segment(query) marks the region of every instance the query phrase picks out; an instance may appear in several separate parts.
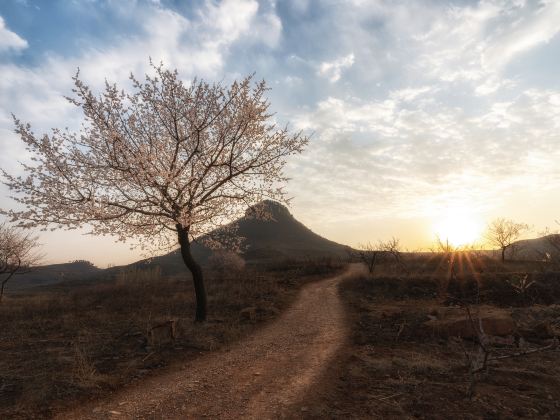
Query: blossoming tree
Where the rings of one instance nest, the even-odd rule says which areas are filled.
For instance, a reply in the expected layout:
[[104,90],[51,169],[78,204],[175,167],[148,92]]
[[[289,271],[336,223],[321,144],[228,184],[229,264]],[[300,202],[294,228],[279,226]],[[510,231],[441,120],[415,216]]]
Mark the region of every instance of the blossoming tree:
[[191,240],[201,237],[227,222],[264,198],[270,198],[283,201],[285,196],[282,186],[286,181],[282,169],[288,156],[302,152],[308,139],[300,133],[290,133],[287,127],[281,128],[274,123],[265,94],[268,89],[264,81],[254,83],[251,75],[226,87],[222,84],[209,84],[196,79],[188,84],[183,83],[176,72],[160,66],[153,66],[154,74],[141,82],[131,75],[132,92],[128,93],[107,82],[103,94],[97,95],[75,74],[73,96],[67,100],[82,109],[85,120],[79,133],[58,129],[39,137],[33,133],[30,126],[14,118],[17,132],[33,156],[33,164],[24,165],[25,176],[13,176],[3,171],[5,184],[15,193],[15,199],[24,206],[24,210],[8,212],[9,217],[24,227],[52,226],[72,229],[88,225],[94,234],[115,235],[122,241],[136,238],[141,245],[169,246],[178,243],[183,260],[192,274],[196,298],[196,321],[206,320],[206,295],[201,267],[191,254]]

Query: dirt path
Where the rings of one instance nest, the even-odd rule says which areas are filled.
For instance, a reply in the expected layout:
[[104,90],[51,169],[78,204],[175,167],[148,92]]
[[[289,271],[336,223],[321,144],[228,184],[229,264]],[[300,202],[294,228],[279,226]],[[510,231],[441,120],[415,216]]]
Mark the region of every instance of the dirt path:
[[212,353],[188,363],[180,370],[149,379],[134,387],[124,390],[109,400],[65,414],[59,418],[91,418],[95,419],[116,418],[259,418],[281,418],[289,414],[289,408],[310,398],[316,381],[329,365],[346,338],[345,318],[342,304],[338,296],[337,285],[347,273],[307,285],[301,291],[293,305],[276,321],[231,348]]

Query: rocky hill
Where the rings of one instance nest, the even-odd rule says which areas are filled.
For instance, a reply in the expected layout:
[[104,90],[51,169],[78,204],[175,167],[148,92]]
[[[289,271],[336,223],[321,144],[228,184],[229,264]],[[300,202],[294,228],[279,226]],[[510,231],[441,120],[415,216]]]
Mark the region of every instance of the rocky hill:
[[[245,215],[228,226],[215,232],[215,236],[225,237],[235,231],[235,235],[241,239],[241,254],[247,262],[256,262],[290,258],[314,258],[333,257],[346,258],[350,248],[322,237],[312,231],[292,216],[288,208],[277,202],[266,200],[247,210]],[[170,273],[186,270],[178,250],[168,254],[147,260],[140,261],[134,265],[159,264],[165,272]],[[204,265],[213,251],[200,243],[194,243],[192,249],[193,256]],[[260,217],[264,213],[267,217]]]

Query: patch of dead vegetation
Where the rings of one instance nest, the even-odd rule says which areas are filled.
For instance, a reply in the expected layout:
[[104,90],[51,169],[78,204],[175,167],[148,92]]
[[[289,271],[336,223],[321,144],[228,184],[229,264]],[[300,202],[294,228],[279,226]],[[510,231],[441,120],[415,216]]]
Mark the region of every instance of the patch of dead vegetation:
[[[26,418],[49,417],[55,412],[77,402],[100,397],[129,383],[137,381],[164,367],[168,368],[237,341],[260,325],[274,318],[289,304],[301,285],[322,277],[325,272],[336,273],[342,269],[342,264],[328,260],[316,262],[297,261],[249,267],[231,272],[209,273],[207,282],[209,301],[209,318],[207,323],[192,323],[194,308],[192,284],[189,278],[167,278],[157,269],[124,271],[114,278],[102,280],[86,286],[57,288],[34,294],[11,296],[0,307],[0,418]],[[242,314],[246,308],[251,308],[255,315],[249,318]]]
[[[447,298],[438,298],[440,284],[445,281],[442,273],[423,271],[415,267],[410,274],[384,275],[382,267],[375,276],[360,275],[343,283],[340,290],[350,314],[352,323],[352,340],[338,370],[338,375],[328,401],[322,401],[316,412],[336,418],[417,418],[436,419],[459,418],[557,418],[560,413],[560,369],[558,348],[517,357],[493,360],[477,378],[472,395],[467,394],[473,382],[465,355],[477,353],[478,346],[474,337],[466,331],[442,331],[429,324],[444,319],[467,320],[466,312]],[[471,302],[473,313],[478,314],[475,299],[483,303],[480,310],[481,317],[494,321],[497,317],[512,318],[515,330],[502,330],[505,336],[491,336],[492,358],[549,345],[560,332],[560,307],[554,300],[560,293],[560,276],[556,273],[542,273],[535,284],[537,289],[531,291],[530,299],[521,299],[507,282],[513,276],[505,267],[503,272],[467,274],[449,283],[447,297],[454,293]],[[479,291],[468,282],[475,277],[481,279]]]

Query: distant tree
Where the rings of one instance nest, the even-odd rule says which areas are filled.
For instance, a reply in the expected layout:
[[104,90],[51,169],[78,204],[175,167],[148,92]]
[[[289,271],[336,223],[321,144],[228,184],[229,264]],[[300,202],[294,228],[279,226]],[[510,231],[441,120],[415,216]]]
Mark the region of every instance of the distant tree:
[[390,258],[394,259],[399,267],[406,272],[409,272],[402,258],[400,242],[398,238],[393,237],[389,240],[385,241],[380,240],[375,243],[369,242],[360,244],[357,251],[351,251],[351,257],[355,260],[359,260],[367,267],[369,274],[373,273],[377,264]]
[[2,300],[6,285],[11,280],[14,275],[21,274],[29,271],[32,266],[37,264],[40,258],[36,251],[38,247],[37,238],[24,233],[15,227],[2,222],[0,225],[0,303]]
[[402,257],[402,253],[401,248],[400,241],[397,237],[393,237],[386,241],[378,241],[378,248],[379,250],[392,256],[397,264],[399,265],[401,269],[408,273],[408,269]]
[[233,274],[238,273],[244,270],[245,266],[245,260],[241,256],[234,252],[220,249],[214,251],[208,260],[209,267],[222,277],[229,274]]
[[443,253],[443,258],[448,268],[448,281],[457,277],[455,265],[457,258],[458,253],[463,251],[463,249],[450,243],[448,239],[442,240],[440,236],[436,234],[436,240],[434,246],[432,250],[434,252]]
[[306,137],[274,125],[265,94],[268,89],[264,81],[254,83],[251,76],[227,86],[195,80],[184,85],[175,71],[152,65],[156,76],[147,76],[142,83],[131,75],[133,93],[127,93],[108,83],[102,95],[96,96],[77,74],[74,78],[74,97],[68,100],[82,109],[86,121],[79,134],[55,128],[50,135],[36,137],[29,126],[14,117],[16,130],[33,156],[35,164],[23,166],[28,176],[16,177],[3,171],[5,182],[16,194],[16,200],[25,206],[25,210],[9,212],[11,219],[26,227],[52,225],[69,228],[91,226],[93,234],[114,234],[122,241],[140,237],[141,245],[149,244],[167,247],[178,242],[183,260],[192,274],[197,301],[195,320],[206,320],[206,294],[201,267],[191,255],[191,242],[240,215],[246,207],[267,198],[285,201],[285,194],[281,187],[287,179],[281,174],[287,156],[302,152],[307,142]]
[[359,249],[357,252],[357,256],[360,261],[365,264],[367,268],[369,273],[372,274],[375,268],[380,251],[377,244],[372,244],[371,242],[367,242],[367,243],[359,245]]
[[89,267],[95,267],[95,265],[91,262],[87,260],[83,260],[77,259],[79,260],[75,260],[71,261],[71,264],[81,265]]
[[458,272],[457,266],[465,256],[471,254],[475,246],[474,244],[466,245],[453,245],[447,238],[444,240],[438,235],[436,235],[436,239],[431,251],[442,254],[442,261],[446,267],[446,274],[442,279],[439,286],[439,294],[440,298],[448,298],[448,288],[451,281],[457,281],[459,273]]
[[503,218],[497,218],[488,225],[485,237],[489,244],[499,247],[501,251],[501,259],[502,263],[505,262],[505,256],[506,250],[512,248],[515,242],[520,238],[523,233],[529,229],[529,225],[522,223],[517,223],[511,220]]

